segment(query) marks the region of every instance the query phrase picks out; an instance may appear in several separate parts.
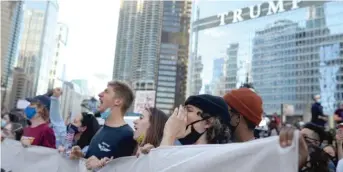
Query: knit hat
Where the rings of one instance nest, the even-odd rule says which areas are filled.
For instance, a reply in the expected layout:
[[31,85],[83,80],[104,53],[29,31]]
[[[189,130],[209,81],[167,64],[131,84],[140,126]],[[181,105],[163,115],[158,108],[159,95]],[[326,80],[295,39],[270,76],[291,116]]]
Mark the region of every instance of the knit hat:
[[224,99],[227,104],[232,108],[238,112],[248,120],[254,124],[254,125],[258,126],[262,119],[263,109],[262,104],[262,99],[255,92],[248,88],[240,88],[231,91],[224,95]]
[[31,103],[35,103],[37,102],[43,105],[48,109],[46,110],[50,110],[50,104],[51,102],[50,97],[44,95],[40,95],[32,98],[27,98],[25,99]]
[[206,113],[212,116],[216,116],[220,118],[224,124],[228,124],[230,120],[230,116],[228,110],[228,106],[225,102],[223,98],[206,94],[202,94],[202,95],[191,96],[185,101],[185,105],[192,105],[202,110],[204,114],[205,113]]

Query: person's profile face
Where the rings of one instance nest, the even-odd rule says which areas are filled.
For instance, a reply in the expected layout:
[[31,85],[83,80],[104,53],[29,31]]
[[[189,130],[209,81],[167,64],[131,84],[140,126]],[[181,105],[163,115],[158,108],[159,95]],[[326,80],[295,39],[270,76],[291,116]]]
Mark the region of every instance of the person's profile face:
[[308,145],[312,145],[319,146],[320,144],[320,139],[318,134],[311,130],[307,128],[303,128],[301,131],[301,133],[303,136],[305,140]]
[[82,127],[82,118],[83,120],[82,114],[78,114],[77,117],[76,115],[72,122],[72,124],[76,126],[77,127]]
[[107,88],[102,92],[97,96],[99,96],[100,104],[98,107],[98,111],[103,112],[108,108],[110,108],[114,106],[114,100],[115,94],[114,90],[111,86],[107,86]]
[[134,139],[137,140],[141,135],[146,136],[147,134],[147,132],[150,126],[150,120],[151,114],[148,110],[144,109],[142,113],[139,118],[140,119],[136,119],[133,123],[134,123],[134,128],[135,130],[134,135]]
[[230,125],[233,126],[238,126],[240,122],[241,118],[240,119],[240,114],[229,106],[228,105],[228,109],[230,114]]
[[[196,107],[192,105],[187,105],[186,104],[185,109],[187,113],[187,125],[188,125],[196,121],[201,120],[203,119],[201,115],[203,114],[203,111],[197,107]],[[200,133],[204,132],[206,128],[206,120],[201,121],[197,122],[196,123],[192,125],[196,131]],[[190,132],[190,127],[191,129],[190,125],[186,130]]]

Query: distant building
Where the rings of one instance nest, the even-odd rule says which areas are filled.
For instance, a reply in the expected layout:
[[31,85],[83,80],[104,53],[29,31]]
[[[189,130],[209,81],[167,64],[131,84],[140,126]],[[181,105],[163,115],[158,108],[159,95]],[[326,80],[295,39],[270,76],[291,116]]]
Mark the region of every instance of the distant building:
[[211,88],[210,84],[206,84],[205,87],[205,94],[212,94],[211,89]]
[[8,106],[12,84],[13,79],[12,74],[13,69],[15,65],[16,60],[18,53],[18,49],[20,33],[23,11],[23,1],[1,1],[1,64],[1,102],[2,106]]
[[[266,114],[282,113],[281,104],[286,104],[294,107],[294,115],[309,115],[313,95],[318,94],[322,96],[321,102],[324,107],[324,114],[332,115],[337,103],[343,101],[343,20],[341,20],[343,11],[343,3],[339,1],[275,1],[255,2],[221,1],[197,1],[193,14],[203,12],[199,18],[197,14],[192,16],[191,41],[190,50],[193,55],[188,63],[191,73],[200,63],[192,58],[202,56],[203,71],[200,79],[208,80],[209,74],[212,70],[212,66],[208,63],[211,58],[220,56],[226,51],[227,57],[225,61],[225,87],[227,91],[241,85],[246,76],[263,100],[263,109]],[[194,85],[195,78],[189,77],[187,82]],[[190,93],[197,93],[197,87],[190,87]],[[241,18],[234,13],[241,8]],[[229,47],[222,47],[229,42]],[[241,72],[245,67],[246,73]],[[239,62],[245,62],[243,66]],[[219,11],[211,9],[221,9]]]
[[140,91],[151,90],[156,91],[156,107],[167,113],[177,105],[181,104],[185,101],[188,55],[190,19],[191,8],[192,4],[191,0],[173,1],[144,1],[121,1],[120,13],[117,38],[116,51],[113,70],[113,79],[125,81],[130,84],[135,91]]
[[13,73],[13,78],[12,91],[11,91],[9,107],[10,109],[15,108],[18,100],[20,99],[24,99],[30,97],[32,97],[33,93],[32,83],[33,81],[31,77],[33,77],[25,72],[24,69],[20,68],[14,68]]
[[65,64],[63,63],[64,59],[63,55],[67,43],[69,30],[67,25],[62,23],[58,23],[58,25],[55,37],[55,53],[54,55],[52,69],[51,67],[50,74],[49,87],[50,89],[54,87],[54,83],[57,77],[58,79],[64,80],[66,79],[64,75],[63,77],[63,71],[65,67]]
[[82,104],[83,100],[87,98],[87,96],[83,95],[79,86],[72,82],[68,82],[64,81],[62,87],[63,93],[60,100],[61,104],[60,102],[61,113],[64,119],[66,119],[70,114],[73,118],[76,115],[81,113],[82,111]]
[[54,41],[57,24],[58,5],[56,1],[25,1],[24,17],[24,21],[23,25],[22,36],[20,40],[20,46],[18,62],[18,67],[23,68],[26,74],[30,74],[34,81],[32,87],[34,91],[32,96],[40,94],[44,94],[48,89],[50,77],[50,71],[53,65],[53,61],[55,45],[55,41]]
[[225,92],[225,87],[224,68],[225,62],[224,58],[218,58],[213,61],[213,65],[212,72],[213,72],[212,77],[211,86],[212,90],[212,94],[218,96],[220,96],[224,94]]
[[225,90],[228,91],[232,90],[237,88],[237,72],[239,68],[238,67],[238,58],[239,44],[237,43],[231,43],[227,48],[226,53],[227,55],[225,59],[225,74],[224,72],[225,78]]

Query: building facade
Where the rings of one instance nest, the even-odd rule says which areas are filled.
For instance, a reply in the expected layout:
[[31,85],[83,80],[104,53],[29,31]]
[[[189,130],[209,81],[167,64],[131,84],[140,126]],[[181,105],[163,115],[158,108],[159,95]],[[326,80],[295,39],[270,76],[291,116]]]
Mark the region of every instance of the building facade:
[[8,106],[9,101],[9,97],[11,90],[13,78],[12,73],[14,66],[18,53],[18,44],[20,36],[20,32],[22,20],[23,10],[23,1],[1,1],[1,102],[4,107]]
[[[339,102],[343,101],[343,45],[343,21],[339,19],[343,17],[343,2],[327,1],[255,1],[251,2],[217,1],[199,1],[193,11],[198,14],[192,18],[192,25],[190,53],[202,56],[203,71],[200,76],[204,81],[211,77],[208,71],[212,70],[213,57],[220,56],[226,51],[225,70],[225,91],[236,88],[240,83],[244,83],[247,73],[249,82],[253,82],[254,87],[263,100],[264,111],[268,114],[281,113],[281,104],[293,105],[295,114],[303,115],[309,112],[312,101],[312,95],[321,94],[325,113],[331,115]],[[194,70],[199,67],[194,60],[190,65],[190,70]],[[196,93],[196,87],[190,87],[189,93]],[[241,68],[241,61],[250,63]],[[193,82],[189,77],[188,82]]]
[[130,84],[137,91],[156,91],[156,106],[167,113],[177,104],[183,103],[185,99],[187,71],[188,51],[189,42],[188,44],[191,7],[192,2],[188,0],[180,1],[150,1],[141,0],[137,1],[122,1],[121,4],[117,38],[116,52],[113,73],[113,79],[118,80],[123,80]]
[[18,62],[18,67],[23,68],[26,73],[32,75],[34,81],[32,87],[34,91],[32,96],[38,94],[43,94],[47,92],[49,84],[50,76],[50,70],[52,70],[55,45],[55,34],[57,23],[58,5],[56,1],[26,1],[24,11],[24,26],[22,32],[22,37],[20,40],[20,46]]
[[11,90],[10,98],[8,108],[10,109],[15,108],[18,100],[23,99],[30,97],[33,95],[33,87],[32,89],[33,80],[31,75],[27,74],[23,68],[17,68],[17,67],[13,69],[13,82]]
[[63,68],[65,64],[64,61],[65,63],[64,51],[67,44],[68,38],[69,29],[67,25],[62,23],[58,23],[58,24],[55,37],[55,47],[53,60],[52,65],[50,72],[49,89],[50,89],[54,88],[55,84],[54,83],[57,78],[62,79],[60,80],[65,80],[65,77],[63,77]]

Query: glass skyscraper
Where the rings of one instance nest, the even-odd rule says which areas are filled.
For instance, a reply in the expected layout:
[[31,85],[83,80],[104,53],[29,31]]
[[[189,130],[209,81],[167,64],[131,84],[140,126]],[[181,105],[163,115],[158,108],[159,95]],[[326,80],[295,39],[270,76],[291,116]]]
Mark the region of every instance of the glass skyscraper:
[[156,91],[155,99],[156,107],[168,113],[173,109],[175,105],[179,105],[185,101],[186,85],[189,39],[190,16],[192,3],[191,0],[175,1],[149,1],[145,0],[131,1],[125,1],[121,0],[121,4],[118,28],[116,50],[113,72],[113,79],[118,80],[123,80],[132,85],[134,91]]
[[[247,74],[251,75],[254,87],[263,100],[264,111],[268,114],[281,113],[281,104],[293,105],[296,114],[301,115],[309,112],[313,95],[321,94],[325,113],[332,115],[337,103],[343,100],[343,2],[335,1],[271,1],[267,2],[261,1],[198,1],[193,10],[190,53],[197,56],[191,56],[189,71],[195,71],[199,66],[195,62],[198,56],[202,56],[203,69],[200,76],[203,82],[200,92],[204,92],[206,84],[211,78],[214,57],[225,58],[224,71],[225,80],[220,83],[225,92],[237,87],[240,83],[244,82]],[[251,72],[239,66],[242,61],[248,61],[251,66]],[[189,87],[188,94],[196,93],[195,87]],[[188,78],[189,85],[193,82],[191,78]]]
[[50,71],[52,68],[55,45],[55,36],[57,24],[58,5],[56,1],[25,1],[24,6],[24,20],[23,24],[22,37],[20,41],[20,46],[18,62],[18,67],[22,68],[29,76],[33,83],[30,93],[27,95],[32,96],[38,94],[45,94],[48,89],[50,77]]

